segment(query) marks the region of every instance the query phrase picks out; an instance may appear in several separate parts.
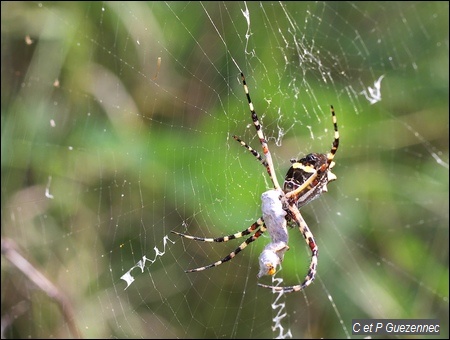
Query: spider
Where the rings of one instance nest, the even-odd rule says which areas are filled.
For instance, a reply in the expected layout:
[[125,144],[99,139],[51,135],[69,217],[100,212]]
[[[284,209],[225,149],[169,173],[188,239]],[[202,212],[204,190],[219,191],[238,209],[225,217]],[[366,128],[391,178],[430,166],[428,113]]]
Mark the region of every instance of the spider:
[[266,245],[259,258],[260,270],[257,276],[274,275],[283,260],[285,252],[289,249],[287,225],[292,226],[297,225],[311,251],[311,259],[308,271],[303,281],[297,285],[287,286],[272,286],[258,283],[259,286],[286,293],[303,290],[313,282],[317,271],[318,255],[318,249],[313,236],[302,216],[299,209],[318,197],[322,192],[326,192],[328,183],[338,178],[330,171],[335,164],[333,160],[339,145],[339,136],[336,116],[333,106],[330,106],[334,130],[334,139],[330,152],[326,154],[311,153],[300,159],[291,159],[291,165],[284,179],[283,188],[281,188],[277,179],[271,154],[260,123],[251,100],[245,77],[241,72],[241,79],[248,102],[253,123],[263,151],[264,158],[246,143],[236,136],[232,137],[250,152],[266,169],[274,188],[262,193],[262,216],[248,228],[240,232],[231,235],[214,238],[197,237],[174,231],[172,233],[193,240],[205,242],[226,242],[252,234],[238,248],[222,259],[207,266],[186,270],[186,272],[196,272],[215,267],[231,260],[251,243],[257,240],[266,230],[271,238],[271,242]]

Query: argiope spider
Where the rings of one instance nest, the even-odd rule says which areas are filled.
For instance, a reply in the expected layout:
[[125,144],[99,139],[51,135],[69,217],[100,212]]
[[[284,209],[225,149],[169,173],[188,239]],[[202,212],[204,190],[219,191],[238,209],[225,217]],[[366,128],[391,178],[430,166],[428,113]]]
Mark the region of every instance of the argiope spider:
[[261,198],[263,216],[245,230],[231,235],[215,238],[203,238],[172,231],[173,233],[189,239],[206,242],[225,242],[254,233],[248,238],[235,250],[221,260],[206,266],[188,270],[185,272],[196,272],[215,267],[234,258],[241,251],[267,231],[271,237],[271,241],[264,249],[259,258],[260,268],[258,278],[264,275],[273,275],[283,260],[285,252],[289,249],[288,241],[287,224],[293,224],[297,225],[311,251],[312,256],[308,271],[303,282],[297,285],[280,287],[258,283],[259,286],[286,293],[302,290],[313,282],[317,270],[318,256],[318,249],[313,236],[302,216],[299,209],[317,197],[323,192],[327,192],[327,184],[337,178],[331,171],[335,164],[333,160],[339,145],[339,136],[336,116],[332,105],[331,112],[334,129],[334,140],[329,154],[310,153],[300,160],[292,159],[292,164],[285,177],[282,190],[279,184],[275,172],[271,154],[260,123],[251,100],[244,75],[241,73],[242,82],[249,106],[254,125],[263,150],[264,158],[247,144],[236,136],[232,137],[252,153],[262,164],[266,168],[274,188],[263,193]]

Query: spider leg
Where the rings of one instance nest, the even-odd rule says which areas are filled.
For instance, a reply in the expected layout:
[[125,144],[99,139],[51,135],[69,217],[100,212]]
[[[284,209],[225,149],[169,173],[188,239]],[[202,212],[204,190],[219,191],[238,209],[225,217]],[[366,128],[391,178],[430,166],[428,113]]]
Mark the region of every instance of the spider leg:
[[207,242],[226,242],[230,240],[240,238],[242,237],[250,234],[256,230],[264,225],[264,222],[262,218],[260,218],[248,228],[240,232],[231,235],[215,238],[205,238],[193,236],[182,233],[181,233],[174,231],[170,231],[174,234],[190,239],[198,241]]
[[339,146],[339,135],[337,123],[337,119],[335,113],[334,108],[331,104],[331,111],[334,128],[334,139],[331,150],[330,151],[327,156],[328,160],[328,165],[330,166],[333,161],[335,155]]
[[262,157],[257,151],[250,147],[247,143],[243,141],[238,137],[234,135],[233,138],[249,151],[253,154],[252,155],[256,157],[262,164],[267,170],[270,176],[269,168],[267,163],[266,160],[262,159]]
[[266,231],[266,227],[262,224],[257,231],[251,236],[241,244],[241,245],[228,255],[222,259],[216,262],[206,266],[193,269],[185,270],[186,273],[203,271],[204,270],[211,268],[216,267],[224,263],[229,261],[233,258],[240,252],[244,249],[251,243],[255,241]]
[[312,256],[308,272],[304,280],[301,284],[290,286],[275,286],[265,285],[258,282],[258,285],[265,288],[269,288],[275,291],[281,291],[284,293],[288,293],[305,289],[308,286],[314,281],[317,270],[318,258],[318,248],[316,244],[313,236],[307,225],[295,204],[289,204],[289,210],[295,223],[298,225],[299,229],[303,236],[311,251]]
[[241,77],[244,89],[248,102],[252,117],[252,120],[262,147],[265,158],[266,166],[267,170],[272,181],[275,189],[281,189],[277,179],[274,168],[273,162],[269,148],[262,129],[262,126],[259,121],[249,94],[248,86],[247,86],[244,74],[241,72]]

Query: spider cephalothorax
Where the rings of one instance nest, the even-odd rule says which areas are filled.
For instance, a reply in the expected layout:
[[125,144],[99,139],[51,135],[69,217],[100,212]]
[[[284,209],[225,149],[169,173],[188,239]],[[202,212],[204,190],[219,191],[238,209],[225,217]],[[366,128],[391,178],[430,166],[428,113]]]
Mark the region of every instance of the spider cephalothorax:
[[336,118],[333,106],[331,106],[331,112],[334,128],[334,140],[329,154],[311,153],[299,160],[291,160],[292,164],[285,177],[282,190],[280,186],[275,173],[273,161],[264,134],[251,100],[244,75],[241,73],[242,82],[249,106],[253,123],[262,147],[264,158],[246,143],[234,135],[235,140],[252,153],[266,169],[271,180],[274,188],[263,193],[261,197],[262,203],[262,217],[245,230],[231,235],[214,238],[203,238],[172,231],[173,233],[189,239],[207,242],[225,242],[248,235],[253,234],[242,243],[238,248],[222,259],[207,266],[191,269],[185,272],[196,272],[217,266],[232,259],[252,242],[256,240],[266,231],[271,236],[271,242],[266,245],[259,258],[260,270],[258,274],[258,278],[265,275],[274,275],[283,260],[285,253],[289,248],[288,243],[287,223],[297,225],[311,251],[311,259],[308,271],[302,283],[288,287],[271,286],[258,283],[259,286],[270,288],[277,291],[290,292],[302,290],[313,282],[317,270],[318,256],[318,249],[313,236],[302,216],[299,209],[317,197],[323,192],[327,192],[327,184],[337,178],[331,171],[334,165],[333,160],[339,145],[339,136]]

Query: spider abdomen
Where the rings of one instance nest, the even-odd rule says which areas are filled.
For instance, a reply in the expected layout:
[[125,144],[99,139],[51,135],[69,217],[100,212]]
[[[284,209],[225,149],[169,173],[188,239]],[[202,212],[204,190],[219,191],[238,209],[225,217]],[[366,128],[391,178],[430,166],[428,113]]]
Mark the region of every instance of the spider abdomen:
[[298,208],[302,207],[319,196],[322,192],[327,191],[327,184],[328,182],[336,179],[336,176],[329,170],[332,166],[328,166],[328,159],[326,154],[312,153],[299,160],[291,160],[292,164],[285,177],[283,191],[286,193],[296,190],[307,182],[310,177],[316,175],[316,177],[311,183],[301,190],[297,196],[298,198],[297,204]]

